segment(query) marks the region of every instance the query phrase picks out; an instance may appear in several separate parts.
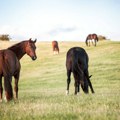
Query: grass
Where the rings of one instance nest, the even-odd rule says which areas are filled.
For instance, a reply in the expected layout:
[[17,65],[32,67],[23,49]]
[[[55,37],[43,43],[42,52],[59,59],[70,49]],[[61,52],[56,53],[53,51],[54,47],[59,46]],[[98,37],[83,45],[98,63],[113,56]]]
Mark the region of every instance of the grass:
[[[86,47],[84,43],[80,42],[59,42],[60,50],[60,55],[53,55],[51,46],[51,42],[37,42],[37,60],[33,62],[26,54],[21,61],[21,66],[22,66],[19,84],[19,99],[15,104],[13,101],[6,103],[3,101],[0,105],[0,120],[119,120],[120,118],[120,42],[103,41],[98,43],[97,47]],[[65,66],[66,54],[69,48],[75,46],[80,46],[84,48],[87,52],[89,56],[89,71],[92,75],[91,81],[95,90],[95,94],[85,95],[81,89],[80,95],[76,96],[74,94],[74,83],[73,76],[71,81],[70,90],[70,95],[66,96],[65,94],[66,88],[66,70]],[[14,44],[14,42],[0,42],[0,50]]]

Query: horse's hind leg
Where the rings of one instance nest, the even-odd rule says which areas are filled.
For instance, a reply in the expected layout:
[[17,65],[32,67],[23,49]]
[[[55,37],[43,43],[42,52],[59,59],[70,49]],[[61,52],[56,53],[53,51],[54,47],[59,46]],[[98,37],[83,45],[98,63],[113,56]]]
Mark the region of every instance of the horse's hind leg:
[[2,76],[0,74],[0,102],[2,102],[2,96],[3,92],[2,81]]
[[53,47],[53,54],[55,54],[55,47]]
[[19,77],[19,73],[15,74],[17,75],[14,75],[15,80],[14,91],[15,92],[14,97],[16,99],[18,99],[18,87]]
[[71,70],[67,70],[67,89],[66,94],[69,94],[69,85],[71,81],[71,77],[70,79],[71,74]]
[[58,55],[59,53],[59,46],[57,49]]
[[9,101],[13,99],[13,92],[11,83],[12,81],[12,76],[7,76],[9,75],[5,76],[4,77],[4,83],[5,93],[7,101]]
[[96,40],[94,40],[94,44],[95,42],[94,46],[96,46]]

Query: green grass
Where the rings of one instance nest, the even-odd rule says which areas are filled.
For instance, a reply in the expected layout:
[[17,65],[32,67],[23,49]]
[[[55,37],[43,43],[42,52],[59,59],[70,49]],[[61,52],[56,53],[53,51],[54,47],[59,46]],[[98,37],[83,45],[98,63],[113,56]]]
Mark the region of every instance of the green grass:
[[[53,55],[51,46],[51,42],[37,42],[37,61],[32,61],[26,54],[21,60],[21,72],[19,84],[19,99],[15,104],[13,101],[6,103],[4,100],[0,105],[0,120],[120,120],[120,42],[103,41],[98,43],[97,47],[92,46],[87,48],[84,43],[80,42],[59,42],[60,50],[60,55]],[[66,89],[66,70],[65,66],[66,54],[69,48],[74,46],[80,46],[84,48],[87,52],[89,56],[89,72],[93,75],[91,79],[95,92],[95,94],[91,94],[91,90],[89,95],[84,94],[82,90],[80,91],[80,95],[76,96],[74,94],[74,83],[73,76],[71,82],[70,89],[70,93],[67,97],[65,93]],[[11,46],[11,43],[6,43]]]

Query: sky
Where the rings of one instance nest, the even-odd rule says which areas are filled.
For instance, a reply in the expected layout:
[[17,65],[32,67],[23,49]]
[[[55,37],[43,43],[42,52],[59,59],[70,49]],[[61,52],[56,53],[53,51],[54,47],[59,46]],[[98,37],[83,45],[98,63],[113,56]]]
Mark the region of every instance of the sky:
[[91,33],[95,33],[99,35],[103,35],[109,39],[117,41],[120,41],[120,0],[0,0],[0,34],[9,34],[13,41],[14,40],[23,40],[31,38],[36,38],[41,41],[50,41],[54,40],[63,41],[85,41],[87,35]]

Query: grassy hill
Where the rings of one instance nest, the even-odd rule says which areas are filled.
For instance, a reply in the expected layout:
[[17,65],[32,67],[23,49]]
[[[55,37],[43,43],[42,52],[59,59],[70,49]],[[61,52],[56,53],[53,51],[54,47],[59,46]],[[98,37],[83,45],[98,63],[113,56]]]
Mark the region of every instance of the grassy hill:
[[[0,103],[0,120],[119,120],[120,118],[120,42],[102,41],[98,43],[97,47],[92,46],[86,48],[85,43],[79,42],[59,42],[60,51],[60,55],[53,55],[51,46],[51,42],[37,42],[37,61],[32,61],[30,57],[26,55],[21,59],[21,72],[19,84],[19,100],[15,103],[12,101],[8,103],[4,102]],[[67,80],[65,63],[66,57],[66,53],[68,49],[75,46],[79,46],[84,48],[87,52],[89,56],[89,71],[90,75],[93,75],[91,79],[95,92],[95,94],[91,94],[91,90],[89,95],[84,94],[82,90],[80,91],[80,95],[76,96],[74,94],[74,81],[73,77],[71,78],[70,93],[67,97],[65,93],[66,91],[66,78]],[[0,50],[5,48],[17,42],[0,42]],[[13,84],[14,86],[14,79]]]

